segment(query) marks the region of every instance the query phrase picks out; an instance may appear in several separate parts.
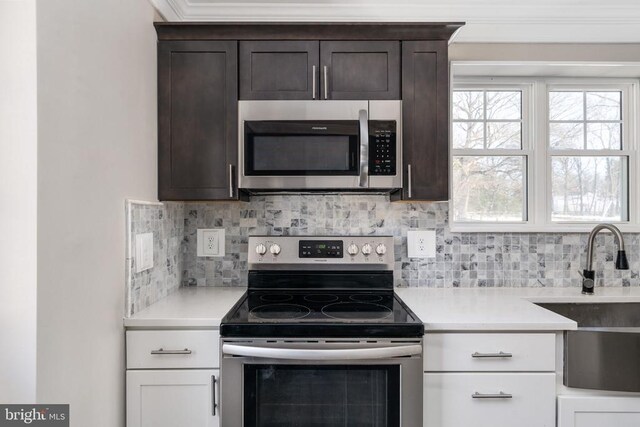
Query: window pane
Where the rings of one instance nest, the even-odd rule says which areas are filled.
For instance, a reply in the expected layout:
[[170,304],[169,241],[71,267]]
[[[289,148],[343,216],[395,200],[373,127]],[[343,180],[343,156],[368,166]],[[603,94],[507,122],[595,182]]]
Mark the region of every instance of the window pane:
[[627,195],[625,191],[627,157],[620,157],[609,156],[605,157],[552,157],[552,221],[587,221],[591,222],[612,221],[622,221],[627,220],[627,213],[625,208]]
[[455,121],[457,119],[464,120],[479,120],[483,119],[483,108],[484,96],[482,91],[453,91],[453,110],[452,117]]
[[491,122],[487,124],[487,148],[500,149],[521,149],[522,145],[521,140],[521,122]]
[[453,148],[458,149],[483,149],[484,140],[483,136],[484,128],[483,123],[473,122],[455,122],[453,125]]
[[597,121],[604,120],[621,120],[621,92],[589,92],[586,94],[587,110],[587,120]]
[[455,221],[488,221],[492,222],[521,221],[526,220],[525,206],[526,156],[455,156],[453,160],[453,216]]
[[521,91],[487,91],[487,119],[502,120],[519,120],[521,117]]
[[584,149],[584,138],[583,123],[549,123],[549,141],[551,149]]
[[549,93],[549,116],[550,120],[583,120],[583,92],[557,92],[553,91]]
[[608,149],[621,150],[621,123],[587,123],[587,149]]

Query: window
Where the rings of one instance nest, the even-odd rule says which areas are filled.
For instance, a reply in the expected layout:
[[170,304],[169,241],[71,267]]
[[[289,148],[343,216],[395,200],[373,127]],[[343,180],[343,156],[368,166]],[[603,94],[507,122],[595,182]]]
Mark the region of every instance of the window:
[[622,90],[581,91],[577,90],[557,89],[551,87],[548,92],[549,130],[549,149],[550,153],[552,193],[551,198],[551,221],[623,222],[628,219],[627,189],[628,177],[628,156],[621,155],[624,144],[622,112]]
[[454,191],[453,196],[453,220],[464,222],[521,222],[527,219],[526,199],[527,165],[527,153],[524,148],[529,144],[523,137],[523,99],[527,98],[528,92],[524,88],[502,87],[494,87],[490,89],[477,89],[472,87],[466,90],[457,90],[453,92],[452,154]]
[[633,103],[638,88],[637,81],[532,79],[493,79],[457,80],[452,93],[451,135],[452,173],[451,223],[453,231],[507,231],[582,230],[600,222],[638,225],[639,210],[636,205],[640,188],[634,179],[637,167],[636,144],[634,140]]

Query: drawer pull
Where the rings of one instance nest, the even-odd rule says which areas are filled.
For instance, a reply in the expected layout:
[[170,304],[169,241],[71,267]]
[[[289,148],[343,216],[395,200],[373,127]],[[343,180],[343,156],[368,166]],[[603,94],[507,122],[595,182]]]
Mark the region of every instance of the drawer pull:
[[506,353],[501,351],[497,353],[484,353],[474,352],[471,356],[474,358],[510,358],[514,356],[510,353]]
[[471,397],[474,399],[509,399],[513,398],[513,395],[500,391],[499,393],[495,394],[486,394],[477,392],[473,393]]
[[189,355],[187,354],[192,354],[192,351],[187,348],[186,348],[182,350],[165,350],[161,348],[157,350],[152,350],[150,353],[153,355],[167,355],[174,354],[172,355],[180,354]]

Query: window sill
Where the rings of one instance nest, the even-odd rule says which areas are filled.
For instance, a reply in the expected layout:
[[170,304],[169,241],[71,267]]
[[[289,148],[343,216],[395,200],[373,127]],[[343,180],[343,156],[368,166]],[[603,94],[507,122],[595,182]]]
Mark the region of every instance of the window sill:
[[[589,233],[598,223],[577,224],[573,223],[545,225],[517,224],[502,223],[500,224],[483,224],[455,223],[449,225],[449,231],[455,233],[550,233]],[[624,233],[640,233],[640,224],[635,224],[623,223],[625,224],[613,223]]]

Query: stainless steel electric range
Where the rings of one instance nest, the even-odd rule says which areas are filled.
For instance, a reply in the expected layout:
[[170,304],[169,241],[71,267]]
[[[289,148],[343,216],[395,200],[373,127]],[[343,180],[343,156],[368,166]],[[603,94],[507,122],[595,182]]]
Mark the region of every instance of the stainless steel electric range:
[[223,319],[221,325],[221,413],[222,427],[307,427],[360,426],[383,427],[418,427],[422,425],[422,348],[423,324],[393,291],[393,238],[389,236],[347,237],[289,237],[255,236],[249,238],[249,256],[248,291]]

